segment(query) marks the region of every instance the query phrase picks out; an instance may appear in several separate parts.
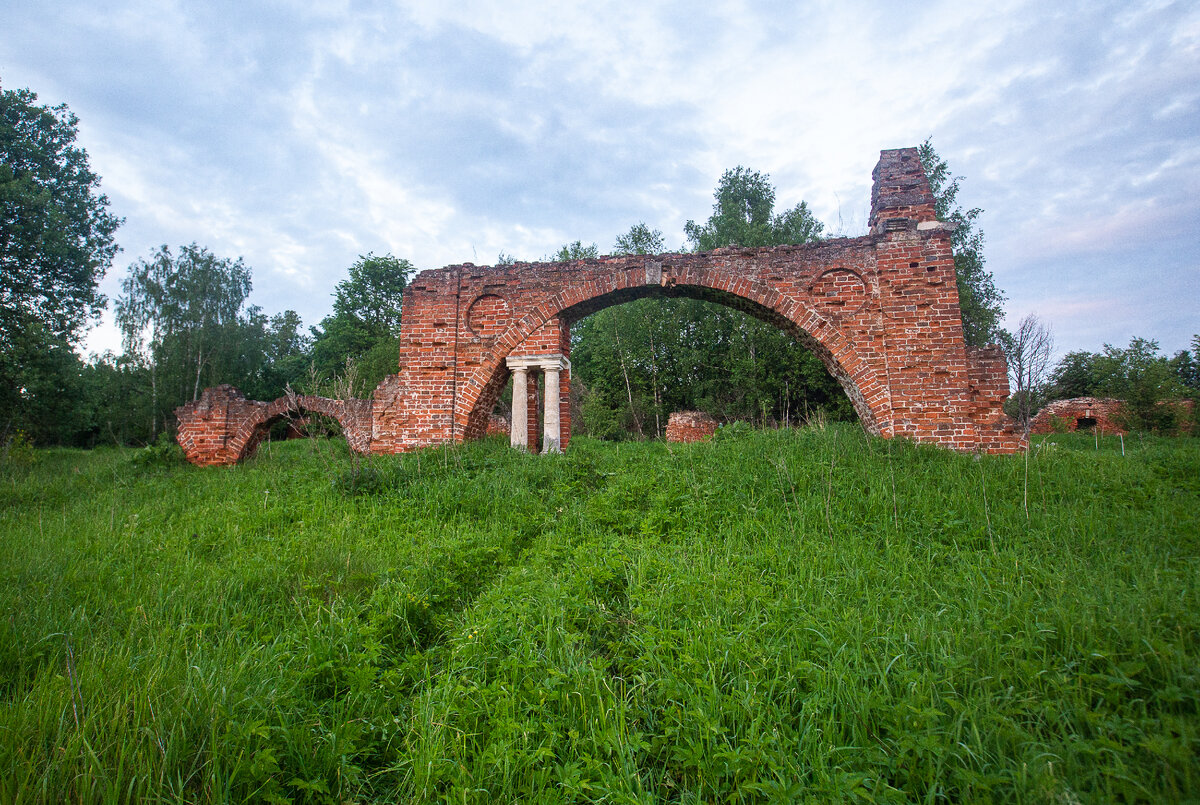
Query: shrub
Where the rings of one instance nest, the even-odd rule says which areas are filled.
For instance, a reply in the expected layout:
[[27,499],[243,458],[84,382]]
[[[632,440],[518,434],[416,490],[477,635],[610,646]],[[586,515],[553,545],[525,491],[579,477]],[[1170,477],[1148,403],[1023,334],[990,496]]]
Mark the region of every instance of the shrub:
[[36,455],[33,444],[24,431],[18,428],[0,447],[0,465],[6,468],[21,468],[31,466],[36,460]]
[[159,468],[185,465],[186,460],[182,449],[173,438],[166,433],[162,433],[154,443],[138,450],[133,454],[132,463],[136,466],[142,468]]

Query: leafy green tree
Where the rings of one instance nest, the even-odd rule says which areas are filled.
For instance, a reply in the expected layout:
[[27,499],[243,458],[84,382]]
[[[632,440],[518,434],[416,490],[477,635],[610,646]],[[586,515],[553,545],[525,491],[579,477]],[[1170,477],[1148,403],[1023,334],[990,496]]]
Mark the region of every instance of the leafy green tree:
[[1162,403],[1182,396],[1183,390],[1166,357],[1160,354],[1157,341],[1134,337],[1124,349],[1105,344],[1102,354],[1096,358],[1095,369],[1099,388],[1108,396],[1124,400],[1125,425],[1132,430],[1169,431],[1174,430],[1176,413],[1174,407]]
[[[605,309],[577,323],[573,331],[573,365],[586,390],[579,414],[584,431],[609,436],[618,428],[638,436],[661,435],[670,412],[699,408],[726,420],[789,421],[822,408],[837,418],[853,418],[848,399],[819,359],[786,333],[740,311],[709,302],[684,298],[641,300]],[[823,228],[803,202],[780,214],[774,212],[775,191],[766,175],[741,167],[725,172],[714,194],[713,214],[703,225],[689,220],[685,229],[694,249],[705,250],[732,245],[761,246],[808,242],[818,238]],[[661,253],[664,247],[662,233],[639,222],[616,240],[615,253]]]
[[88,319],[99,314],[105,303],[97,285],[118,250],[113,234],[122,221],[108,212],[108,198],[99,192],[100,178],[90,171],[86,151],[75,145],[78,120],[65,105],[50,107],[36,105],[37,95],[26,89],[0,92],[0,338],[10,333],[15,315],[19,325],[35,320],[51,333],[73,343]]
[[696,251],[707,251],[726,246],[757,247],[816,241],[821,237],[824,227],[812,214],[805,201],[779,214],[774,213],[775,190],[766,174],[739,166],[724,173],[716,190],[713,212],[705,224],[699,225],[690,219],[685,225],[685,234]]
[[415,269],[409,261],[389,255],[377,256],[369,252],[349,268],[349,278],[336,285],[333,313],[312,330],[312,364],[320,378],[328,378],[344,375],[351,361],[355,364],[357,383],[354,394],[367,393],[386,376],[397,371],[403,292]]
[[[662,411],[657,407],[659,367],[662,354],[661,323],[675,315],[675,301],[642,300],[601,311],[578,322],[573,329],[572,361],[575,366],[582,367],[577,386],[583,390],[578,419],[584,432],[601,438],[616,439],[628,434],[646,435],[643,421],[649,416],[661,423]],[[640,222],[616,239],[616,254],[655,254],[664,251],[663,233]],[[584,247],[578,240],[561,248],[558,253],[592,256],[598,251],[595,245]],[[659,343],[654,342],[653,331],[660,330]],[[631,336],[639,341],[637,347],[629,341]]]
[[665,242],[663,234],[660,230],[650,228],[643,222],[639,222],[631,227],[629,231],[617,237],[615,247],[615,254],[659,254],[665,252]]
[[[109,200],[99,192],[100,178],[90,171],[86,152],[75,144],[78,121],[65,105],[50,107],[37,104],[37,95],[27,89],[0,91],[0,439],[15,426],[25,428],[39,441],[60,438],[36,423],[61,421],[59,393],[72,400],[68,387],[78,372],[78,359],[67,359],[88,321],[99,313],[105,302],[97,287],[117,250],[113,234],[122,221],[108,212]],[[66,371],[70,376],[50,377],[52,371]]]
[[1067,399],[1079,397],[1093,396],[1100,392],[1100,382],[1097,374],[1096,361],[1099,356],[1095,353],[1080,350],[1069,352],[1060,359],[1053,370],[1050,377],[1051,382],[1049,394],[1050,399]]
[[77,433],[86,428],[86,412],[80,408],[82,364],[69,343],[62,337],[47,330],[41,322],[31,321],[10,340],[0,361],[19,385],[3,387],[0,392],[4,397],[6,417],[0,424],[0,446],[13,431],[22,430],[35,444],[76,444]]
[[164,245],[148,259],[140,259],[130,266],[128,276],[123,280],[116,310],[127,356],[141,360],[149,369],[151,406],[155,419],[151,426],[151,437],[156,432],[158,419],[170,423],[170,410],[188,399],[198,399],[201,389],[222,382],[238,383],[245,374],[233,367],[246,352],[243,342],[248,328],[255,327],[254,316],[262,315],[255,309],[248,318],[241,311],[252,286],[250,269],[239,259],[218,258],[197,244],[181,247],[177,256]]
[[265,365],[265,383],[272,391],[264,399],[278,397],[288,385],[298,388],[307,376],[310,360],[311,338],[303,332],[301,318],[297,312],[289,309],[271,317],[266,328]]
[[408,280],[415,270],[409,261],[389,255],[377,256],[369,252],[349,268],[349,279],[337,283],[333,315],[353,319],[361,324],[371,336],[396,335],[400,330],[402,300]]
[[75,438],[75,443],[80,446],[146,444],[151,441],[151,424],[156,418],[151,408],[151,396],[145,392],[150,385],[148,368],[141,362],[107,352],[86,364],[81,374],[82,392],[80,403],[82,425]]
[[[1102,352],[1073,351],[1061,357],[1051,376],[1050,399],[1061,399],[1086,396],[1111,397],[1125,401],[1125,425],[1131,429],[1166,432],[1176,430],[1179,411],[1170,402],[1195,394],[1194,360],[1188,350],[1181,351],[1169,359],[1160,353],[1157,341],[1134,337],[1126,348],[1105,344]],[[1193,340],[1193,347],[1200,347],[1200,336]]]
[[1188,425],[1191,435],[1200,437],[1200,335],[1194,335],[1191,342],[1191,350],[1180,350],[1171,360],[1171,367],[1183,389],[1185,394],[1192,402],[1190,421]]
[[[853,412],[841,387],[815,355],[786,332],[741,312],[725,307],[688,302],[694,313],[689,328],[711,359],[709,364],[698,354],[693,363],[704,368],[698,373],[696,406],[721,418],[787,422],[820,409],[837,419],[853,418]],[[714,193],[713,212],[703,226],[688,220],[684,230],[694,250],[703,251],[729,246],[755,247],[816,242],[825,230],[804,201],[780,213],[775,212],[775,192],[768,175],[740,166],[723,174]]]
[[582,259],[593,259],[599,256],[598,248],[595,243],[585,246],[579,239],[561,247],[555,252],[545,258],[543,262],[563,262]]
[[976,222],[982,211],[978,208],[964,209],[956,203],[962,177],[952,175],[948,165],[936,152],[928,138],[919,148],[919,155],[934,196],[936,213],[939,219],[956,225],[951,235],[964,335],[967,345],[981,346],[1000,341],[1005,295],[995,284],[992,274],[986,270],[983,252],[984,236]]
[[1180,350],[1170,361],[1171,368],[1181,385],[1190,390],[1194,394],[1200,391],[1200,335],[1194,335],[1191,344],[1191,350]]

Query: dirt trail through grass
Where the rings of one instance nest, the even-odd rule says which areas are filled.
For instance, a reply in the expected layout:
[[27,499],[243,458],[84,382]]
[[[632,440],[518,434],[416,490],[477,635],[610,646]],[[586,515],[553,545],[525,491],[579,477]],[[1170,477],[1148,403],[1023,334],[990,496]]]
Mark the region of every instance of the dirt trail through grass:
[[867,438],[851,427],[745,434],[697,445],[573,443],[567,456],[524,457],[495,442],[374,459],[356,469],[336,442],[272,444],[241,468],[199,470],[133,451],[39,452],[35,465],[0,470],[0,769],[0,801],[616,801],[1188,801],[1200,797],[1200,587],[1200,440],[1127,440],[1126,449],[1071,437],[1040,445],[1030,457],[976,457]]

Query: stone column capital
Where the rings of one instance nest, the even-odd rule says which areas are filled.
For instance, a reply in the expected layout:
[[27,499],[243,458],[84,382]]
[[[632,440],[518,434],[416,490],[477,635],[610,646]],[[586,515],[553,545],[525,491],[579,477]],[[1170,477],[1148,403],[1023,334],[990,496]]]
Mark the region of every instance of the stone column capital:
[[506,360],[507,367],[514,372],[520,369],[550,371],[571,371],[571,361],[562,354],[545,354],[530,356],[509,356]]

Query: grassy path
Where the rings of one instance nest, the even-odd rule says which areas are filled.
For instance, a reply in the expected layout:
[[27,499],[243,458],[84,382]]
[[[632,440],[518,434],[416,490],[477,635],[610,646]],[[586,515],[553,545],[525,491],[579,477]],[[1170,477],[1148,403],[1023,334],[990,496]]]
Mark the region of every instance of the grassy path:
[[1044,445],[1031,456],[977,458],[866,438],[852,427],[738,434],[708,445],[608,444],[578,439],[565,457],[527,457],[495,442],[374,460],[355,473],[338,443],[276,443],[239,468],[199,470],[130,451],[40,452],[34,466],[0,468],[0,801],[222,801],[677,802],[886,801],[1159,802],[1200,798],[1200,440],[1127,440],[1126,451],[1079,436]]

